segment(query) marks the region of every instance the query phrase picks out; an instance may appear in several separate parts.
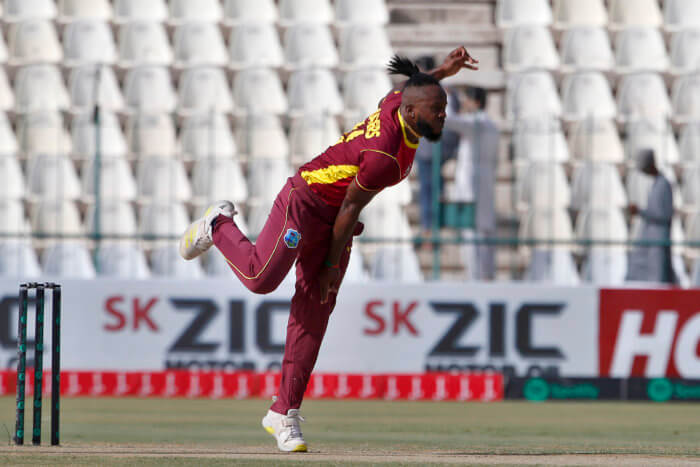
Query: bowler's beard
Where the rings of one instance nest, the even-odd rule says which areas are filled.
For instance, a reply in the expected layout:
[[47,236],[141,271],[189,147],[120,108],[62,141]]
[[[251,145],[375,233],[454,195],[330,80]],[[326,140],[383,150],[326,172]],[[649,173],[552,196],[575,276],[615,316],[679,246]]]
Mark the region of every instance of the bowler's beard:
[[432,128],[428,123],[421,119],[417,119],[416,126],[418,134],[432,142],[438,142],[441,137],[441,131],[435,132]]

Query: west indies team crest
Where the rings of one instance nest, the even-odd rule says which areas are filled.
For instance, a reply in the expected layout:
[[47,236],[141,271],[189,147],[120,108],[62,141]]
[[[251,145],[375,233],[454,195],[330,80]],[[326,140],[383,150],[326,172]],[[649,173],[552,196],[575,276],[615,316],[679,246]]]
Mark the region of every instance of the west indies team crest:
[[284,241],[287,247],[293,249],[297,248],[301,239],[301,234],[297,231],[293,229],[288,229],[284,237]]

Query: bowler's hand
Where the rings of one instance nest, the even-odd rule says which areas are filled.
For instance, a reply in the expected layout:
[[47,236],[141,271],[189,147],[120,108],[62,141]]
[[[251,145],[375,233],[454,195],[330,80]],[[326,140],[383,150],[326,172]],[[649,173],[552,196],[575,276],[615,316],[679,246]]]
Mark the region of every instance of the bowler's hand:
[[444,77],[452,76],[458,73],[463,68],[474,70],[478,70],[478,60],[474,59],[468,52],[464,46],[461,46],[451,52],[440,67]]
[[321,303],[324,304],[328,301],[328,297],[330,293],[337,293],[338,289],[338,284],[340,277],[340,269],[330,267],[323,265],[319,277],[320,289]]

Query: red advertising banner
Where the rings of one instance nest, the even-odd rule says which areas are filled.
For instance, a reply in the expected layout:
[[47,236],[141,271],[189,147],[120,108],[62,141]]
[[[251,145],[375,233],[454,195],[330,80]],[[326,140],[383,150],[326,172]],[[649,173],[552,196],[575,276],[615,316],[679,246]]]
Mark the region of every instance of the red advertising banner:
[[664,377],[694,379],[700,378],[700,290],[611,290],[601,289],[600,295],[599,338],[599,364],[600,376],[621,378],[632,377]]
[[[268,399],[275,395],[280,381],[280,372],[255,373],[249,372],[198,372],[176,371],[135,372],[94,371],[61,371],[61,394],[67,396],[112,397],[147,397],[226,398],[242,399],[257,397]],[[312,375],[306,393],[308,399],[361,399],[418,400],[496,401],[503,399],[504,389],[502,374],[496,373],[462,373],[384,374],[353,374],[317,373]],[[0,371],[0,395],[14,394],[16,386],[16,371]],[[44,372],[44,396],[50,395],[50,372]],[[28,371],[26,393],[31,394],[33,386],[33,373]]]

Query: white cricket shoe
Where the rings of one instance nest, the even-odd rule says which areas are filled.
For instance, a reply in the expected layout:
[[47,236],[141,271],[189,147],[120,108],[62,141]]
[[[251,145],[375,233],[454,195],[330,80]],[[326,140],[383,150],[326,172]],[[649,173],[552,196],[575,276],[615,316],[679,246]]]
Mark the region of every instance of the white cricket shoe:
[[286,452],[307,452],[307,447],[300,428],[300,421],[305,421],[300,415],[298,409],[289,409],[286,416],[269,410],[266,415],[262,420],[262,426],[268,433],[275,437],[279,450]]
[[237,213],[233,204],[229,201],[223,200],[215,203],[208,207],[203,216],[192,223],[181,237],[179,244],[179,251],[182,257],[187,260],[191,260],[197,257],[206,251],[213,245],[212,230],[211,222],[220,215],[232,218]]

